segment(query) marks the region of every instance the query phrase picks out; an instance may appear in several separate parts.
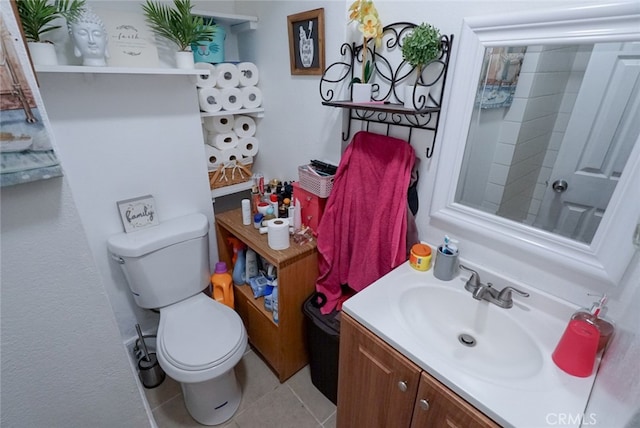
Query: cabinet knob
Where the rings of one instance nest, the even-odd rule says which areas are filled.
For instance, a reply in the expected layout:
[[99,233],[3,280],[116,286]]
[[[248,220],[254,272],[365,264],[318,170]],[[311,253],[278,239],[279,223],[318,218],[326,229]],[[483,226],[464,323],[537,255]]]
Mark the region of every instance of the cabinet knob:
[[425,411],[429,410],[430,405],[429,404],[428,400],[424,399],[420,399],[422,400],[419,400],[419,405],[421,409]]
[[399,381],[398,384],[398,388],[399,388],[401,392],[406,392],[408,388],[407,383],[404,381]]

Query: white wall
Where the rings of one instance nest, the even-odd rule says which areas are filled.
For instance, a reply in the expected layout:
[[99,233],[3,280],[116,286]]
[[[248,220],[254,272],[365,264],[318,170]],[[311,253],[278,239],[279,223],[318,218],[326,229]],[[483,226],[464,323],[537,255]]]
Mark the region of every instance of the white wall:
[[194,212],[202,212],[210,218],[211,260],[217,260],[212,210],[196,90],[192,77],[184,76],[141,75],[90,75],[57,73],[39,75],[41,91],[59,146],[58,154],[66,173],[95,262],[102,276],[124,340],[135,335],[135,324],[140,323],[144,331],[153,331],[157,326],[157,314],[136,306],[120,268],[108,255],[106,243],[109,236],[124,232],[116,205],[117,201],[148,194],[155,197],[158,219],[162,221]]
[[[141,397],[139,387],[121,339],[102,279],[94,263],[66,177],[3,188],[0,196],[2,297],[1,302],[1,381],[2,399],[0,413],[0,425],[22,427],[149,426],[149,410]],[[17,34],[17,26],[4,0],[0,4],[6,24],[12,34]],[[39,109],[44,123],[48,120],[45,109]],[[32,87],[36,87],[32,74],[26,73]],[[52,141],[54,148],[58,149],[54,135]],[[36,90],[33,95],[42,103]]]
[[[123,340],[127,341],[136,335],[135,324],[140,323],[144,332],[154,332],[157,326],[158,315],[152,311],[140,309],[133,300],[123,275],[107,254],[106,241],[109,236],[124,231],[116,207],[116,201],[149,194],[154,196],[160,221],[198,211],[208,216],[210,224],[210,260],[212,264],[218,260],[214,222],[201,129],[195,77],[185,76],[104,74],[39,73],[40,90],[58,141],[58,153],[80,215],[80,222],[85,229],[93,256],[101,273]],[[62,21],[63,27],[48,34],[54,39],[60,65],[79,65],[82,61],[73,55],[73,46]],[[89,4],[97,10],[108,9],[142,15],[141,1],[119,1],[89,0]],[[194,1],[195,9],[209,9],[223,13],[233,13],[233,1]],[[174,58],[169,53],[159,48],[160,66],[173,67]],[[236,43],[230,43],[230,56],[237,55]]]
[[1,302],[2,348],[1,382],[2,396],[0,425],[8,427],[142,427],[150,425],[131,365],[126,354],[105,289],[105,284],[93,260],[66,177],[3,188],[1,194],[1,245],[2,297]]
[[635,256],[621,284],[619,293],[614,296],[610,304],[608,316],[616,322],[616,330],[614,338],[601,363],[585,414],[593,414],[598,423],[596,426],[605,428],[614,427],[636,428],[640,426],[640,366],[637,359],[640,354],[640,333],[637,329],[640,325],[640,312],[638,308],[640,304],[640,252],[636,252]]
[[255,62],[260,70],[260,86],[263,93],[265,116],[258,124],[260,151],[255,159],[254,170],[262,172],[266,178],[278,178],[282,180],[298,179],[297,167],[306,163],[311,159],[325,159],[338,163],[341,151],[340,139],[341,111],[322,106],[320,102],[318,84],[320,76],[302,76],[290,74],[287,16],[320,7],[324,8],[325,28],[326,65],[336,61],[340,44],[345,40],[346,4],[340,1],[241,1],[237,3],[237,13],[259,16],[258,30],[241,35],[239,43],[246,56],[243,60]]

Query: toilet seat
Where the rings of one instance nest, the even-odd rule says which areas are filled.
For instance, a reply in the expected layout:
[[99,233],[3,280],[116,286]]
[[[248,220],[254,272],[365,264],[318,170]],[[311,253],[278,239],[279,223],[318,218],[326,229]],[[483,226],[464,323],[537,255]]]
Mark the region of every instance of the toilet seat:
[[233,368],[243,355],[247,341],[246,331],[238,314],[230,308],[201,293],[195,296],[167,307],[161,308],[157,342],[157,352],[159,361],[162,367],[169,376],[180,382],[200,382],[215,377]]

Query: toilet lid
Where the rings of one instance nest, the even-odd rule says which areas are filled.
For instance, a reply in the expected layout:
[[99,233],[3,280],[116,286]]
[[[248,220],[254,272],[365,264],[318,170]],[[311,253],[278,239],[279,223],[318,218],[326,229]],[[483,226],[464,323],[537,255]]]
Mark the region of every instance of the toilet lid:
[[219,365],[237,351],[242,342],[243,332],[244,327],[238,314],[230,308],[201,293],[199,295],[173,305],[161,309],[161,327],[159,331],[159,343],[167,360],[175,366],[184,370],[202,370]]

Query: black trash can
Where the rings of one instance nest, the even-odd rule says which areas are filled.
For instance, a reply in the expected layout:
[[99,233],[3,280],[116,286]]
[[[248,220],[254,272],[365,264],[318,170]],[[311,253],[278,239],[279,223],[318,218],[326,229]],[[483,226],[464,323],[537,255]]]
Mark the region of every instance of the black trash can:
[[303,303],[303,312],[305,316],[305,326],[311,378],[313,385],[335,404],[337,404],[339,348],[340,318],[340,311],[334,311],[327,315],[323,315],[319,308],[320,299],[318,293],[314,293]]

